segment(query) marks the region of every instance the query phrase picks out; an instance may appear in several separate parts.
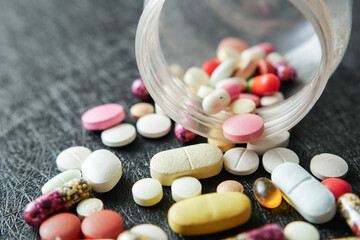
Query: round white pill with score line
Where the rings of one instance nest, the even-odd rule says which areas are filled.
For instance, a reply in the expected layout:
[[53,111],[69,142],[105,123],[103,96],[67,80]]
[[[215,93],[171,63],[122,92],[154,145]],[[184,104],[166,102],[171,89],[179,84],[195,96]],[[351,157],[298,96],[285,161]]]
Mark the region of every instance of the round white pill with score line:
[[137,122],[136,127],[139,134],[145,137],[150,138],[159,138],[164,136],[169,133],[169,132],[171,128],[171,120],[167,117],[163,115],[157,114],[149,114],[140,118]]
[[131,228],[129,231],[132,233],[137,234],[142,236],[147,237],[150,239],[163,240],[168,240],[168,237],[164,230],[157,226],[152,224],[141,224]]
[[249,175],[253,173],[258,169],[259,163],[259,158],[257,154],[255,152],[245,148],[239,147],[237,148],[233,148],[227,151],[224,155],[224,168],[229,172],[235,175]]
[[57,166],[60,171],[64,171],[72,169],[81,169],[81,166],[87,157],[90,155],[92,151],[88,148],[81,146],[75,146],[66,149],[61,152],[57,157],[56,162]]
[[160,202],[163,196],[163,192],[161,183],[158,180],[150,178],[145,178],[140,180],[139,180],[133,185],[132,190],[133,198],[135,202],[136,203],[141,206],[146,206],[144,207],[152,206]]
[[134,126],[130,124],[126,123],[123,123],[109,129],[105,130],[101,133],[101,139],[104,145],[111,147],[119,147],[127,145],[134,141],[136,138],[136,130]]
[[336,155],[328,153],[323,153],[313,157],[310,162],[310,169],[312,174],[319,179],[323,180],[327,178],[343,178],[346,176],[348,169],[348,165],[346,161],[342,158]]
[[103,203],[100,199],[96,198],[90,198],[82,201],[77,205],[76,210],[77,213],[81,220],[82,219],[90,215],[95,212],[97,212],[103,209]]
[[267,151],[265,153],[262,158],[262,163],[264,168],[267,172],[271,174],[274,169],[279,165],[286,162],[292,162],[298,164],[299,164],[299,158],[295,152],[289,149],[280,147],[281,148],[274,148]]
[[284,234],[287,240],[304,240],[302,239],[311,240],[318,240],[320,239],[320,235],[318,230],[311,224],[303,221],[295,221],[286,225],[284,229]]
[[177,202],[178,201],[188,198],[196,196],[201,195],[202,187],[202,186],[199,180],[193,177],[182,177],[177,179],[172,183],[171,187],[171,191],[173,200]]

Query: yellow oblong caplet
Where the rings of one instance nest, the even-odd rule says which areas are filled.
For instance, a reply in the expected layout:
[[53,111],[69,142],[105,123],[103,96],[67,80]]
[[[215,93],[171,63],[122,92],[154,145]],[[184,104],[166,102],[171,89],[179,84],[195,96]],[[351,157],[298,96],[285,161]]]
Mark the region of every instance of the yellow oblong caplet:
[[247,222],[251,216],[251,203],[249,198],[245,194],[238,192],[226,192],[222,193],[214,193],[206,194],[176,202],[169,210],[168,215],[168,222],[171,229],[176,233],[188,236],[200,235],[218,232],[232,228],[243,224]]

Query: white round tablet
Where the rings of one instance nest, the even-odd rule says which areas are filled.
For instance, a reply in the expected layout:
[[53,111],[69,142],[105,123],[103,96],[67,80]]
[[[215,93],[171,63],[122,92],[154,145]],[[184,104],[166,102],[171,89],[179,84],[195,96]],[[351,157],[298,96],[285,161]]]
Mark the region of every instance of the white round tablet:
[[81,219],[90,215],[95,212],[101,211],[103,208],[103,203],[100,199],[96,198],[90,198],[82,201],[77,205],[76,210],[77,213],[80,218]]
[[201,195],[202,187],[202,186],[199,180],[193,177],[183,177],[179,178],[174,181],[173,182],[171,186],[171,191],[173,200],[177,202],[178,201],[188,198],[196,196]]
[[91,153],[92,151],[88,148],[81,146],[75,146],[66,149],[60,153],[57,157],[56,162],[57,166],[60,171],[64,171],[72,169],[81,169],[81,166],[85,160]]
[[255,152],[245,148],[239,147],[237,148],[233,148],[227,151],[224,155],[224,168],[229,172],[236,175],[248,175],[255,172],[257,169],[259,165],[259,158],[257,154]]
[[299,158],[295,152],[289,149],[280,147],[281,148],[274,148],[267,151],[265,153],[262,158],[262,163],[264,168],[267,172],[271,174],[274,169],[279,165],[282,163],[288,162],[292,162],[298,164],[299,164]]
[[150,138],[158,138],[164,136],[169,133],[169,132],[171,128],[171,120],[167,117],[163,115],[157,114],[149,114],[140,118],[137,122],[136,126],[139,133],[140,134],[145,137]]
[[295,221],[286,225],[284,229],[284,234],[287,240],[305,240],[303,239],[310,240],[318,240],[320,239],[320,235],[318,230],[311,224],[303,221]]
[[264,107],[270,106],[278,103],[284,100],[284,96],[281,92],[277,92],[272,95],[266,96],[261,97],[260,102],[261,106]]
[[310,162],[310,169],[313,175],[319,179],[323,180],[323,179],[332,177],[333,178],[343,178],[346,176],[348,169],[348,165],[346,161],[342,158],[336,155],[327,153],[323,153],[313,157]]
[[119,147],[127,145],[134,141],[136,138],[136,130],[134,126],[130,124],[126,123],[123,123],[116,126],[103,131],[101,134],[101,139],[104,145],[111,147]]
[[134,200],[138,205],[147,207],[148,206],[152,206],[156,204],[162,200],[163,194],[162,186],[158,180],[150,178],[146,178],[138,181],[133,185],[132,190],[133,198]]
[[135,226],[130,229],[130,232],[136,234],[146,237],[150,238],[148,239],[164,240],[168,240],[168,237],[164,230],[157,226],[152,224],[142,224]]

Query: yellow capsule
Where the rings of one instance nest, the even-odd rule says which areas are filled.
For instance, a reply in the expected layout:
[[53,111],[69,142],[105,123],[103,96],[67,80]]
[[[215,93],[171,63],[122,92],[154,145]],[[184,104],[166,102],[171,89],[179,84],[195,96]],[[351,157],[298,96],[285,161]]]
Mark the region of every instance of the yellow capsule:
[[282,195],[281,192],[269,179],[265,178],[258,178],[254,183],[253,190],[255,197],[259,203],[263,206],[267,208],[274,208],[278,207],[281,203],[282,199]]

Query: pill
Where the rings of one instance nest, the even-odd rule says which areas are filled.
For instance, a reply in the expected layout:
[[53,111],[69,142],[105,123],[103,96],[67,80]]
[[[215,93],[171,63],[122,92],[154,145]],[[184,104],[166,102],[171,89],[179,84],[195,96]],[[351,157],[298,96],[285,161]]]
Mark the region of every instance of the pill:
[[31,226],[37,227],[51,215],[55,213],[63,211],[67,211],[73,207],[74,205],[83,200],[89,198],[91,191],[91,186],[85,179],[81,178],[71,180],[60,187],[46,194],[39,197],[26,205],[24,211],[24,218],[27,224]]
[[257,61],[261,59],[265,58],[266,54],[266,53],[262,47],[260,46],[254,46],[245,50],[240,54],[240,58],[242,61],[246,61],[250,60]]
[[240,98],[231,103],[230,108],[231,113],[234,115],[238,114],[255,113],[256,111],[256,103],[252,100],[248,98]]
[[213,88],[208,86],[203,85],[201,86],[200,86],[197,92],[197,96],[201,98],[202,99],[203,99],[207,96],[212,92],[213,92],[214,89]]
[[208,138],[208,143],[216,146],[223,152],[226,152],[231,149],[235,147],[236,144],[232,142],[225,142],[213,139]]
[[164,230],[157,226],[152,224],[142,224],[135,226],[130,229],[130,232],[136,234],[141,235],[150,239],[159,240],[168,240],[168,239],[167,235]]
[[270,73],[274,73],[275,75],[276,71],[276,70],[273,66],[271,62],[265,59],[261,59],[257,61],[257,66],[259,75]]
[[200,182],[200,181],[193,177],[182,177],[175,180],[174,180],[171,186],[171,192],[173,200],[177,202],[178,201],[200,195],[202,190],[202,186]]
[[282,229],[279,225],[273,223],[271,224],[267,224],[259,228],[248,231],[225,239],[223,240],[286,240],[285,236]]
[[279,78],[275,75],[271,73],[267,73],[269,74],[265,74],[256,76],[248,81],[249,90],[253,93],[260,96],[271,95],[278,91],[280,88],[280,82]]
[[154,109],[153,105],[148,103],[143,102],[133,105],[130,109],[130,113],[131,117],[135,119],[139,119],[139,118],[148,114],[154,113]]
[[240,182],[233,180],[227,180],[222,182],[217,186],[216,191],[217,193],[228,192],[238,192],[242,193],[244,189],[242,184]]
[[43,195],[63,185],[67,182],[73,179],[81,177],[81,173],[80,170],[75,169],[71,169],[63,172],[57,175],[51,179],[45,184],[44,185],[41,190]]
[[150,138],[158,138],[162,137],[166,135],[170,132],[171,128],[171,120],[167,117],[163,115],[157,114],[149,114],[140,118],[137,122],[136,127],[139,134],[145,137]]
[[256,107],[260,105],[260,100],[259,96],[255,95],[256,94],[246,93],[240,93],[238,97],[239,99],[244,98],[250,99],[254,101],[256,105]]
[[275,51],[275,49],[273,45],[271,43],[267,42],[265,42],[261,43],[256,45],[254,45],[259,47],[262,48],[266,55],[267,55]]
[[271,53],[266,56],[266,60],[267,60],[273,64],[280,61],[284,61],[284,58],[277,52],[273,52]]
[[140,78],[135,80],[134,80],[131,86],[131,90],[133,94],[134,95],[142,100],[145,100],[150,98],[150,95],[146,88],[144,83],[142,79]]
[[267,150],[278,147],[287,147],[289,143],[290,134],[288,131],[284,131],[277,134],[264,138],[247,143],[247,144],[246,148],[254,151],[259,155],[263,155]]
[[348,225],[353,232],[356,236],[360,237],[360,224],[359,226],[360,220],[360,201],[359,197],[355,194],[351,193],[345,193],[344,195],[340,196],[338,200],[337,201],[338,210],[340,214],[345,220]]
[[320,239],[320,235],[318,230],[311,224],[303,221],[295,221],[286,225],[284,229],[284,233],[287,239],[288,240],[304,240],[302,239],[311,240],[318,240]]
[[217,53],[217,59],[218,59],[222,62],[226,61],[227,60],[232,59],[236,61],[234,62],[237,62],[239,58],[239,54],[238,51],[232,48],[226,47],[228,48],[221,48]]
[[261,205],[267,208],[275,208],[279,206],[281,204],[282,200],[282,196],[281,192],[278,187],[275,186],[269,179],[265,178],[258,178],[254,183],[253,188],[253,192],[256,199]]
[[234,71],[235,63],[236,63],[234,59],[228,59],[220,64],[214,71],[211,76],[209,81],[209,85],[213,87],[220,81],[225,79],[231,77]]
[[170,70],[174,73],[175,76],[181,80],[183,80],[183,78],[185,71],[183,67],[178,64],[173,64],[170,66]]
[[310,164],[310,169],[312,174],[319,179],[323,180],[323,179],[332,177],[343,178],[346,176],[348,169],[348,165],[344,159],[336,155],[328,153],[323,153],[315,156],[311,159]]
[[230,37],[222,39],[218,45],[217,52],[224,48],[232,48],[238,51],[238,53],[240,53],[246,49],[250,48],[250,46],[244,41],[238,38],[233,37]]
[[163,192],[162,187],[159,181],[155,179],[149,178],[145,178],[140,180],[139,180],[133,185],[132,190],[133,199],[138,205],[147,207],[155,205],[160,202],[163,196]]
[[153,104],[155,105],[155,113],[166,116],[167,117],[168,116],[157,103]]
[[201,85],[208,85],[209,79],[209,75],[200,68],[196,67],[190,67],[186,72],[184,76],[184,80],[185,84],[195,91],[197,91]]
[[279,165],[285,162],[292,162],[298,164],[299,164],[299,158],[295,152],[289,149],[280,147],[278,148],[274,148],[269,150],[265,152],[262,159],[262,163],[264,168],[267,172],[271,174],[274,169]]
[[336,212],[335,198],[331,192],[298,164],[288,162],[281,164],[275,168],[271,176],[273,182],[283,193],[286,197],[286,200],[308,221],[315,224],[328,222],[332,219]]
[[215,88],[220,88],[226,84],[232,82],[230,83],[235,83],[239,85],[240,87],[240,91],[245,91],[247,88],[247,84],[245,79],[237,77],[231,77],[233,78],[229,78],[219,81],[215,86]]
[[60,153],[57,157],[56,162],[57,166],[60,171],[64,171],[72,169],[76,169],[80,170],[82,164],[85,160],[91,153],[91,149],[81,146],[75,146],[66,149]]
[[66,240],[77,239],[81,238],[81,223],[79,218],[75,214],[69,213],[59,213],[52,216],[45,220],[40,226],[39,230],[39,234],[42,240],[53,240],[57,239]]
[[114,126],[118,124],[124,120],[125,116],[125,112],[123,107],[119,104],[109,103],[111,104],[106,104],[94,107],[86,111],[81,117],[84,128],[88,129],[89,130],[104,130]]
[[155,239],[149,238],[143,235],[139,234],[136,234],[129,231],[131,230],[128,230],[123,232],[119,235],[118,236],[116,240],[157,240]]
[[202,70],[208,74],[210,77],[214,71],[221,63],[217,58],[213,58],[215,59],[211,59],[205,62],[202,66]]
[[244,194],[237,192],[226,192],[222,193],[212,193],[198,196],[180,201],[171,206],[168,212],[168,222],[171,229],[173,232],[186,236],[192,236],[213,233],[229,229],[243,224],[247,222],[251,215],[251,203],[249,198]]
[[177,123],[175,125],[175,136],[180,140],[184,142],[188,142],[194,139],[198,135],[194,133],[187,129],[181,125]]
[[103,210],[103,203],[100,199],[96,198],[89,198],[82,201],[77,205],[76,210],[78,216],[82,219],[90,215],[95,212],[97,212]]
[[122,175],[122,165],[120,159],[116,155],[109,151],[104,149],[93,151],[85,161],[82,166],[82,173],[84,178],[87,179],[92,186],[94,191],[102,193],[110,191],[117,184],[120,179]]
[[123,220],[120,214],[114,211],[110,210],[100,210],[102,211],[95,212],[86,218],[82,221],[81,228],[84,238],[95,239],[104,238],[108,238],[115,239],[123,230]]
[[274,94],[266,96],[262,96],[260,100],[260,105],[264,107],[271,106],[278,103],[283,101],[284,99],[284,95],[280,92],[275,92]]
[[150,162],[150,167],[151,177],[158,180],[163,185],[170,186],[175,179],[184,176],[191,176],[199,179],[208,178],[217,175],[222,170],[223,164],[223,155],[220,149],[213,145],[209,144],[197,144],[189,146],[160,152],[153,156]]
[[225,89],[220,88],[215,90],[205,97],[202,102],[202,107],[205,112],[209,114],[215,114],[226,108],[230,103],[231,102],[231,98],[229,94]]
[[230,100],[231,102],[238,98],[238,96],[243,89],[242,88],[239,84],[232,82],[228,82],[221,86],[220,89],[223,89],[227,91],[230,97]]
[[343,179],[335,178],[328,178],[322,181],[321,180],[321,184],[328,188],[333,194],[336,200],[342,195],[346,193],[350,193],[352,192],[352,188],[350,184],[344,180]]
[[224,154],[224,166],[225,170],[233,174],[238,175],[248,175],[255,172],[258,168],[259,164],[259,159],[258,155],[254,152],[245,148],[239,147],[231,149]]
[[274,63],[274,66],[276,70],[276,74],[282,83],[283,82],[294,82],[296,79],[296,72],[294,68],[284,62],[280,62],[282,61]]
[[264,130],[264,123],[263,119],[259,116],[254,114],[242,114],[231,117],[224,122],[222,127],[223,129],[223,133],[226,138],[231,141],[238,142],[247,142],[252,141],[258,138],[263,134]]
[[237,65],[237,69],[234,74],[233,77],[237,77],[245,79],[249,79],[256,71],[257,67],[257,62],[252,60],[241,60]]
[[136,130],[134,126],[130,124],[126,123],[122,123],[118,125],[113,127],[106,130],[101,133],[101,139],[104,145],[111,147],[119,147],[127,145],[134,141],[136,138]]

